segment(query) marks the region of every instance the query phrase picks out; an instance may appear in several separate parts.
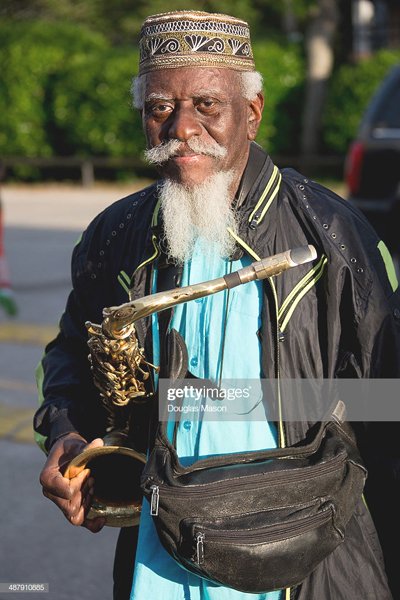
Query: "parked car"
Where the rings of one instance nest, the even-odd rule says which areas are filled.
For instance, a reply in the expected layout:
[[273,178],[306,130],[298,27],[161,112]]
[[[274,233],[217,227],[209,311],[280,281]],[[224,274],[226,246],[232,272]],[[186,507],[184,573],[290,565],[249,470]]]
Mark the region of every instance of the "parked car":
[[371,100],[363,118],[356,138],[350,147],[346,160],[345,176],[349,191],[349,200],[365,214],[397,260],[400,254],[400,64],[390,71]]

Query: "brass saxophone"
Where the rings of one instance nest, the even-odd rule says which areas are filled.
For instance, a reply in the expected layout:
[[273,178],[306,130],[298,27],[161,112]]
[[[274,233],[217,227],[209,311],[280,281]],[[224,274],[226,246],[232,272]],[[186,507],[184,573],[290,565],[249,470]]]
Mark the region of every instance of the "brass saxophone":
[[[279,274],[288,269],[314,260],[317,255],[314,247],[309,245],[291,250],[257,261],[246,267],[223,277],[193,285],[157,293],[114,307],[104,308],[102,324],[87,322],[89,354],[94,383],[99,390],[103,402],[111,413],[117,413],[132,403],[147,402],[153,393],[145,386],[151,378],[151,369],[156,371],[160,368],[148,362],[136,336],[135,321],[183,303],[203,297],[256,280],[260,280]],[[131,447],[127,435],[114,430],[104,437],[104,446],[84,451],[70,462],[65,477],[72,478],[85,468],[90,468],[95,481],[95,487],[92,504],[87,518],[104,517],[107,525],[120,527],[136,525],[139,521],[141,506],[140,475],[147,457]]]

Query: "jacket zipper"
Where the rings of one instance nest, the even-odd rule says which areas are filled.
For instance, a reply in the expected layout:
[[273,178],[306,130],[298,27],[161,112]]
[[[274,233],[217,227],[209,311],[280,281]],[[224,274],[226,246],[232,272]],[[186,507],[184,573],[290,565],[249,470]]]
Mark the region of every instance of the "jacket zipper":
[[[281,540],[283,536],[293,537],[293,535],[299,535],[327,522],[332,519],[332,506],[329,504],[329,508],[309,517],[304,517],[301,522],[291,523],[290,522],[285,525],[275,524],[267,528],[262,528],[258,531],[251,530],[251,542],[258,541],[262,541],[273,542]],[[196,563],[200,565],[204,563],[205,555],[205,540],[236,543],[249,542],[249,532],[235,531],[216,531],[210,530],[206,532],[199,530],[195,534],[196,552]]]
[[270,286],[272,292],[274,303],[275,325],[275,332],[272,330],[272,337],[275,341],[275,353],[276,359],[275,372],[277,389],[279,420],[278,438],[280,448],[286,448],[286,436],[282,412],[280,381],[280,353],[279,344],[284,338],[283,332],[280,331],[280,327],[278,311],[278,301],[277,294],[273,278],[272,277],[267,280]]
[[[215,496],[217,492],[213,489],[188,489],[187,487],[181,490],[176,488],[172,489],[162,484],[152,484],[148,490],[151,491],[150,504],[150,512],[151,516],[157,516],[158,514],[160,495],[173,496],[181,498],[198,495],[203,497],[210,496]],[[339,464],[344,463],[347,458],[343,455],[338,455],[331,461],[318,466],[309,477],[313,478],[319,475],[328,473],[335,470]],[[267,481],[268,486],[272,486],[276,483],[286,483],[301,480],[305,480],[304,473],[301,469],[299,472],[292,471],[290,476],[278,472],[274,474],[274,481]],[[253,489],[258,477],[256,476],[250,481],[244,481],[228,480],[224,482],[224,486],[231,491],[237,489],[245,488],[249,486]],[[264,478],[263,473],[260,477]]]
[[[277,383],[277,390],[280,416],[279,427],[279,447],[283,448],[286,447],[286,436],[281,411],[280,382],[279,384],[280,372],[280,361],[279,344],[284,338],[284,334],[280,331],[279,316],[279,310],[277,294],[273,278],[273,277],[266,279],[268,283],[273,296],[274,302],[275,325],[276,331],[272,331],[272,338],[275,342],[276,349],[275,352],[276,360],[275,371]],[[228,229],[229,232],[236,241],[253,257],[257,260],[261,260],[257,253],[229,228]]]
[[249,225],[249,227],[253,230],[257,227],[264,217],[275,197],[279,191],[282,178],[282,176],[277,169],[277,175],[274,180],[272,186],[267,195],[267,197],[269,193],[269,197],[265,204],[264,202],[255,213]]

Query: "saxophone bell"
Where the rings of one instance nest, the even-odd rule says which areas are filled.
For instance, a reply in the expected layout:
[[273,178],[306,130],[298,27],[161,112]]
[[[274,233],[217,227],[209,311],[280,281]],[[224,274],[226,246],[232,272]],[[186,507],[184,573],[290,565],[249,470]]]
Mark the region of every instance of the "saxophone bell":
[[105,525],[115,527],[124,527],[138,525],[140,517],[142,500],[142,493],[140,487],[140,480],[146,457],[129,446],[128,436],[119,432],[113,432],[103,438],[105,446],[85,450],[70,462],[64,476],[71,479],[85,469],[89,469],[94,481],[94,492],[90,508],[86,518],[91,519],[100,517],[105,518]]

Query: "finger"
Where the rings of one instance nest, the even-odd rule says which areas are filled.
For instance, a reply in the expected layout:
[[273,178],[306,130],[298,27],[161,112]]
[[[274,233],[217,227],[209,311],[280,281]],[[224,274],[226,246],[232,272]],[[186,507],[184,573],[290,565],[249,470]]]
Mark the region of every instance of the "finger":
[[[53,501],[56,505],[63,513],[66,518],[74,524],[81,524],[83,520],[84,516],[84,507],[81,500],[81,497],[77,498],[72,501],[66,500],[61,500],[56,496],[44,492],[44,495],[49,499]],[[82,512],[80,522],[76,522],[76,520],[79,516]]]
[[[90,470],[86,469],[80,473],[75,477],[70,480],[70,486],[73,491],[73,493],[82,492],[85,485],[86,485],[90,478]],[[88,486],[93,488],[93,485]]]
[[85,510],[84,506],[80,506],[78,511],[76,513],[68,515],[67,518],[70,522],[71,524],[75,526],[82,526],[85,519]]
[[86,469],[86,465],[78,466],[70,466],[71,460],[73,459],[69,458],[65,460],[60,461],[56,468],[62,475],[68,479],[72,479],[78,476],[82,472]]
[[96,438],[85,447],[85,449],[99,447],[104,446],[104,443],[103,439],[99,438]]
[[72,439],[74,454],[72,457],[67,451],[64,457],[60,458],[58,466],[59,470],[64,474],[67,473],[67,477],[71,479],[75,477],[87,467],[83,464],[84,465],[76,465],[70,466],[70,463],[73,457],[78,455],[87,450],[96,448],[104,446],[104,442],[101,438],[97,438],[88,444],[81,444],[80,449],[78,453],[76,451],[76,443]]
[[50,472],[44,472],[40,479],[43,490],[53,495],[67,500],[71,498],[75,493],[81,489],[85,481],[89,478],[90,470],[86,469],[72,479],[65,478],[58,470],[55,469]]
[[91,495],[87,494],[87,495],[83,497],[82,504],[86,512],[88,512],[90,508],[92,501],[92,499]]
[[76,477],[86,469],[85,465],[76,466],[74,465],[70,466],[70,461],[68,461],[60,465],[60,471],[62,472],[63,476],[69,479],[72,479]]
[[82,522],[82,526],[86,528],[93,533],[98,533],[105,525],[105,519],[100,517],[99,518],[91,519],[85,519],[83,523]]
[[88,497],[90,500],[93,495],[94,491],[94,479],[90,476],[84,483],[81,490],[84,497]]
[[60,496],[59,490],[57,489],[55,494],[48,488],[43,488],[43,495],[52,501],[68,516],[76,513],[80,506],[91,500],[93,492],[90,487],[86,493],[80,488],[75,489],[70,485],[70,494],[68,498],[64,496]]
[[47,489],[43,489],[43,495],[48,498],[56,502],[58,502],[64,506],[71,505],[81,505],[84,497],[85,497],[81,489],[74,490],[70,497],[66,498],[60,497],[58,493],[55,494]]
[[100,517],[92,519],[85,518],[86,511],[82,506],[78,513],[67,518],[73,525],[78,526],[82,526],[86,528],[93,533],[97,533],[104,527],[105,523],[105,519]]
[[52,470],[51,472],[44,472],[40,478],[40,482],[42,486],[44,495],[46,495],[45,491],[46,492],[55,496],[68,500],[72,496],[73,492],[70,483],[68,479],[63,477],[60,472],[56,470]]

